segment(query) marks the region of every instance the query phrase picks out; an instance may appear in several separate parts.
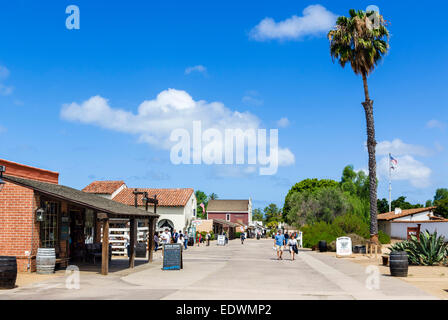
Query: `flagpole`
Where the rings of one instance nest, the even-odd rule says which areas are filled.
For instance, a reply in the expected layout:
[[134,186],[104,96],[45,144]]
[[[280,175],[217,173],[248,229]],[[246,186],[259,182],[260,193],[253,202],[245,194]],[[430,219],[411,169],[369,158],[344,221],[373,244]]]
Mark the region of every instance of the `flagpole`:
[[392,188],[391,183],[391,155],[389,152],[389,212],[393,211],[392,210],[391,205],[391,192]]

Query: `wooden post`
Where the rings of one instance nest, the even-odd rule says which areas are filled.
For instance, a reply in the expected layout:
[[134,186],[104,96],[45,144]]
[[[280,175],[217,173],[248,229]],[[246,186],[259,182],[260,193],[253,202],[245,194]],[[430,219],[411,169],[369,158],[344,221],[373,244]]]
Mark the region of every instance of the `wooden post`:
[[102,275],[106,275],[108,274],[109,262],[109,222],[108,218],[107,218],[103,220],[103,227],[102,248],[102,262],[101,273]]
[[130,242],[129,253],[129,268],[134,268],[135,260],[135,255],[136,235],[136,223],[135,218],[131,218],[130,221],[130,234],[129,232],[130,239],[129,244]]
[[153,260],[153,249],[155,248],[154,239],[155,227],[157,220],[155,217],[151,217],[149,218],[148,233],[148,262],[152,262]]

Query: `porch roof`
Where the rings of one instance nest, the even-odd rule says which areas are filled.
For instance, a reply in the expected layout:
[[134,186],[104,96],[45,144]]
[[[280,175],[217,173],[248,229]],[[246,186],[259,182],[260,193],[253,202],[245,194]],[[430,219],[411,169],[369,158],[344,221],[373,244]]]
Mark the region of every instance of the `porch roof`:
[[215,222],[222,225],[226,225],[230,227],[235,227],[239,226],[238,224],[228,221],[221,219],[212,219],[215,224]]
[[7,181],[21,186],[30,188],[39,193],[84,206],[97,211],[110,214],[119,217],[158,217],[159,215],[152,212],[147,212],[143,209],[137,208],[104,198],[95,194],[88,193],[62,185],[49,183],[12,176],[4,175],[3,178]]

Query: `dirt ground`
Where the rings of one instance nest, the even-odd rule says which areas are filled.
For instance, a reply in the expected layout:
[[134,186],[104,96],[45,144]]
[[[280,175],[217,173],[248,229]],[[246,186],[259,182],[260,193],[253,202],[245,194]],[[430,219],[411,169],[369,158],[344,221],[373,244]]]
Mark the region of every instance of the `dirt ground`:
[[[444,266],[409,266],[408,273],[408,277],[399,277],[400,280],[407,282],[419,288],[428,293],[443,299],[448,300],[448,289],[448,267]],[[390,271],[388,266],[383,266],[381,254],[378,254],[377,259],[373,256],[370,259],[367,255],[361,254],[353,254],[352,257],[340,258],[366,266],[371,265],[378,266],[381,274],[390,275]],[[391,245],[385,245],[382,249],[382,255],[390,252],[387,248]],[[336,256],[336,252],[327,252],[324,254]]]

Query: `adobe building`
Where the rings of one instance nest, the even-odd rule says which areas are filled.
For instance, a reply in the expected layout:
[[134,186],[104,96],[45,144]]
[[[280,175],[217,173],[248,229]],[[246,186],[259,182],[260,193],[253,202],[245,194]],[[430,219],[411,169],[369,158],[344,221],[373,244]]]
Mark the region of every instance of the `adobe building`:
[[[88,244],[101,244],[101,274],[107,274],[109,265],[109,237],[102,237],[102,230],[109,234],[109,218],[122,218],[129,219],[133,231],[130,241],[135,243],[136,219],[146,220],[151,227],[149,231],[153,234],[157,220],[157,214],[116,202],[94,194],[88,193],[58,184],[59,173],[0,159],[0,181],[0,256],[17,256],[18,272],[36,271],[36,257],[38,248],[54,248],[56,252],[56,262],[62,264],[80,258],[85,258]],[[147,260],[152,261],[153,236],[148,239],[149,255]],[[128,266],[134,267],[134,253],[132,248]]]

